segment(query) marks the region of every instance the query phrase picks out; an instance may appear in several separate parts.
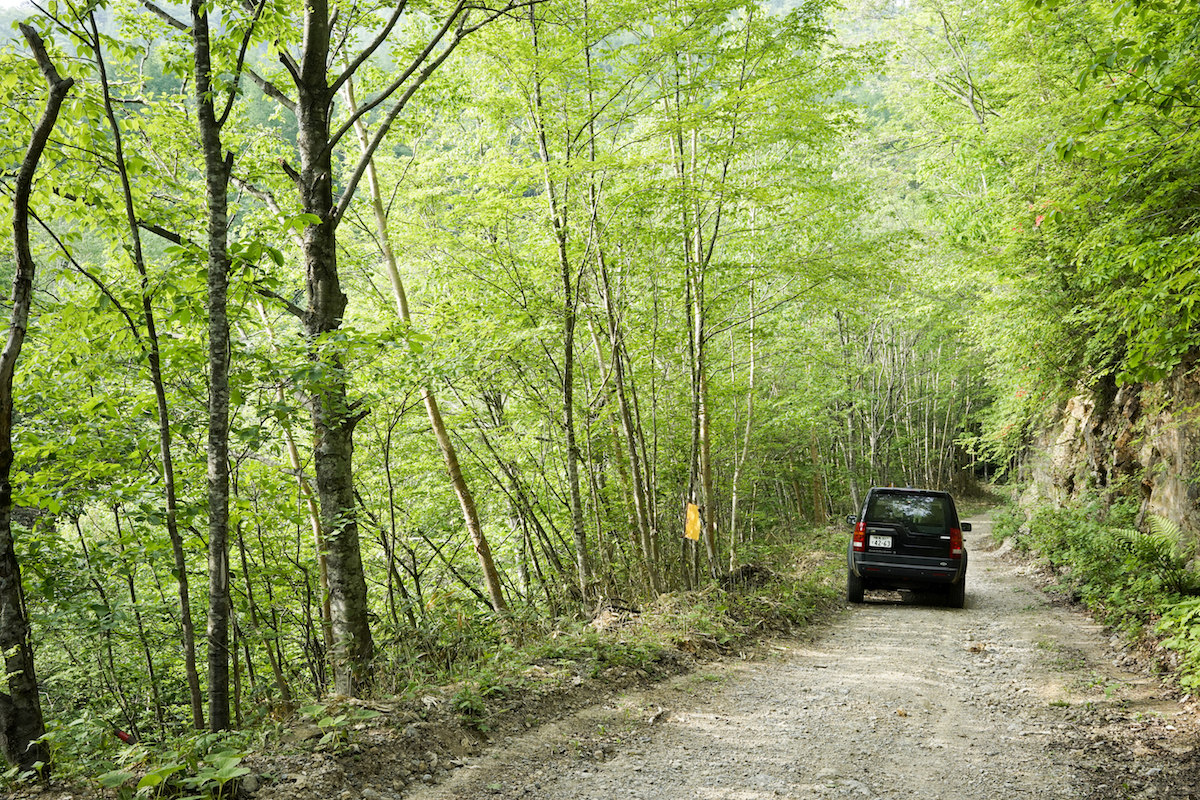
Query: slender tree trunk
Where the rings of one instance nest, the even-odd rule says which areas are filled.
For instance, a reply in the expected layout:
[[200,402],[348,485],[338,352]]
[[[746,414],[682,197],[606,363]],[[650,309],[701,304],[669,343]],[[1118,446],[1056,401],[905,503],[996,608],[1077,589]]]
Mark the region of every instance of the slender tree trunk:
[[826,494],[824,472],[817,430],[814,426],[810,431],[810,458],[813,471],[812,486],[813,510],[812,520],[814,525],[823,526],[829,521],[825,502]]
[[[710,416],[707,377],[707,335],[705,309],[704,250],[699,207],[693,206],[688,216],[689,235],[687,240],[689,293],[691,302],[690,313],[691,330],[690,335],[693,345],[693,406],[695,415],[696,465],[700,487],[700,504],[702,511],[703,530],[702,537],[705,548],[710,574],[715,575],[717,568],[716,532],[717,518],[711,461]],[[688,173],[694,177],[698,155],[696,139],[692,137]]]
[[[846,395],[844,403],[844,441],[843,456],[854,514],[858,513],[861,506],[858,471],[857,446],[857,435],[855,423],[855,404],[858,394],[855,390],[853,375],[846,375]],[[840,313],[835,313],[844,363],[852,364],[856,361],[851,357],[848,324]]]
[[399,422],[401,415],[397,415],[395,419],[389,424],[384,445],[384,469],[388,500],[389,525],[386,531],[381,530],[380,537],[388,562],[389,588],[389,598],[394,625],[399,632],[400,623],[392,593],[392,582],[400,589],[404,603],[404,610],[411,629],[415,632],[418,626],[413,607],[414,603],[402,578],[395,566],[397,562],[395,547],[398,536],[396,513],[395,483],[391,468],[391,459],[392,439],[395,427]]
[[[509,611],[491,550],[479,517],[473,494],[462,471],[455,448],[447,430],[437,399],[430,386],[424,384],[419,391],[457,499],[482,572],[492,608],[498,615],[507,616]],[[407,297],[392,247],[378,179],[373,160],[368,160],[365,167],[382,255],[392,289],[398,315],[402,321],[412,324]],[[365,156],[368,144],[365,129],[359,123],[355,129]],[[350,109],[355,108],[352,84],[346,82],[346,98]]]
[[[112,642],[113,638],[112,625],[104,624],[104,616],[113,613],[113,604],[109,598],[103,584],[99,579],[93,565],[91,555],[77,515],[72,521],[75,529],[88,574],[88,580],[96,591],[97,596],[104,611],[97,613],[98,621],[102,623],[100,632],[104,643],[105,659],[101,661],[99,673],[106,682],[112,677],[109,687],[127,725],[136,738],[141,738],[135,715],[131,713],[129,703],[121,687],[117,670],[114,650]],[[103,671],[107,665],[108,675]]]
[[753,279],[749,285],[750,299],[749,360],[748,368],[749,378],[746,396],[746,422],[743,435],[742,445],[733,474],[731,482],[729,566],[731,572],[738,566],[737,544],[745,540],[744,534],[738,532],[738,519],[741,474],[747,460],[753,427],[753,418],[756,372],[755,329],[755,285]]
[[150,684],[158,733],[161,738],[166,739],[166,731],[161,694],[152,651],[146,632],[137,595],[135,579],[136,565],[128,562],[120,518],[120,506],[112,506],[118,544],[124,565],[125,578],[138,635],[138,639],[146,665],[146,676]]
[[[264,647],[276,686],[280,693],[280,712],[286,717],[292,714],[295,707],[290,687],[273,646],[278,637],[278,628],[273,628],[270,637],[264,641]],[[262,623],[260,619],[253,587],[245,543],[239,527],[237,541],[251,627],[257,631]],[[249,664],[249,653],[246,660]]]
[[297,183],[303,211],[320,221],[305,226],[301,237],[307,304],[303,319],[315,375],[311,411],[313,420],[315,480],[327,556],[335,686],[338,693],[353,696],[370,683],[375,648],[368,619],[367,589],[361,558],[359,528],[353,488],[353,431],[364,414],[350,402],[342,349],[329,336],[340,329],[348,300],[341,287],[337,258],[337,216],[333,190],[333,143],[330,137],[334,90],[328,83],[332,30],[328,0],[311,0],[306,3],[302,53],[294,75],[298,98],[295,106],[300,167]]
[[[139,278],[145,339],[144,347],[156,400],[156,410],[166,509],[165,522],[173,556],[181,625],[181,642],[191,705],[193,726],[198,729],[204,728],[203,699],[196,659],[194,622],[190,602],[190,590],[185,548],[178,524],[178,507],[169,410],[161,364],[161,352],[151,290],[129,176],[124,157],[123,135],[114,110],[104,60],[103,45],[94,16],[89,18],[91,42],[102,86],[106,117],[112,133],[116,168],[120,176],[133,262]],[[133,333],[140,338],[139,331]]]
[[[590,596],[591,570],[584,526],[578,465],[579,456],[574,417],[575,339],[578,281],[573,279],[568,250],[568,224],[566,210],[560,202],[559,193],[550,171],[551,156],[548,148],[540,71],[535,67],[530,112],[537,141],[550,219],[553,230],[563,292],[563,345],[562,390],[563,422],[566,441],[566,459],[571,520],[575,547],[579,585],[584,600]],[[536,6],[529,5],[529,14],[532,42],[535,60],[540,57]]]
[[232,724],[238,728],[242,727],[242,717],[241,702],[243,691],[241,678],[242,674],[239,644],[244,644],[244,638],[241,634],[240,628],[234,620],[232,626],[232,643],[230,649],[232,660],[232,695],[231,699],[232,707]]
[[13,227],[16,268],[12,290],[12,314],[4,346],[0,354],[0,650],[4,658],[8,693],[0,693],[0,747],[7,762],[25,771],[43,764],[42,777],[49,773],[49,751],[38,739],[45,733],[32,648],[12,527],[12,497],[11,470],[14,459],[12,440],[14,407],[13,378],[27,329],[36,267],[31,255],[28,222],[30,197],[36,169],[73,80],[61,78],[46,52],[42,40],[30,25],[19,25],[48,84],[49,94],[45,109],[34,130],[17,177],[13,199]]
[[[633,480],[629,473],[631,453],[636,460],[636,447],[630,448],[621,421],[621,401],[617,400],[617,409],[608,414],[609,435],[612,443],[611,462],[616,470],[623,500],[624,522],[633,535],[629,543],[632,547],[627,549],[625,539],[618,539],[617,548],[626,561],[626,566],[642,578],[648,590],[650,586],[647,560],[644,554],[649,551],[642,543],[650,538],[643,535],[642,520],[636,509],[641,500],[634,497]],[[588,325],[598,371],[605,376],[603,383],[613,383],[606,406],[617,397],[618,390],[615,357],[611,366],[605,356],[605,349],[595,324],[590,319]],[[597,490],[593,488],[593,502],[596,518],[598,542],[602,534],[604,503]],[[641,554],[635,571],[628,562],[630,549],[636,554]],[[602,305],[606,305],[603,289],[601,295]],[[598,477],[604,478],[607,473],[601,472]],[[596,391],[604,392],[603,384]],[[604,257],[599,252],[597,261]],[[611,575],[611,564],[608,568]]]
[[229,177],[233,166],[233,154],[222,151],[221,126],[215,111],[207,4],[194,0],[191,5],[198,126],[205,167],[207,221],[208,407],[207,465],[209,602],[207,623],[209,727],[213,732],[230,728],[229,667],[229,491],[229,467],[228,463],[230,342],[227,302],[230,259],[227,246]]
[[562,387],[563,422],[566,440],[567,471],[571,521],[576,557],[576,565],[581,594],[585,602],[592,594],[592,568],[584,524],[579,469],[580,455],[576,431],[574,403],[577,308],[578,301],[572,283],[572,272],[567,257],[565,231],[561,226],[558,232],[558,249],[564,297],[563,311],[564,315]]
[[650,506],[644,471],[645,460],[640,457],[635,420],[627,392],[622,347],[622,332],[617,314],[609,272],[603,250],[598,250],[596,264],[599,271],[601,298],[605,311],[608,335],[612,349],[612,364],[618,403],[618,414],[624,440],[622,448],[628,461],[635,515],[642,558],[650,587],[657,595],[661,590],[659,570],[654,544],[653,518]]
[[[702,537],[706,552],[710,574],[717,573],[717,512],[712,470],[709,403],[706,358],[707,342],[705,292],[705,275],[720,228],[722,205],[718,198],[710,214],[708,242],[704,235],[706,225],[699,184],[700,176],[699,130],[692,126],[685,145],[684,131],[687,127],[681,118],[684,102],[690,102],[683,85],[692,83],[699,65],[691,54],[684,57],[683,70],[677,68],[674,74],[676,83],[670,88],[674,98],[675,128],[670,137],[673,166],[678,183],[680,224],[684,262],[692,378],[693,450],[692,468],[699,485],[698,499],[704,524]],[[740,135],[736,115],[731,121],[728,142],[731,147]],[[731,162],[727,157],[721,164],[718,185],[723,184]],[[747,25],[747,44],[751,32]]]

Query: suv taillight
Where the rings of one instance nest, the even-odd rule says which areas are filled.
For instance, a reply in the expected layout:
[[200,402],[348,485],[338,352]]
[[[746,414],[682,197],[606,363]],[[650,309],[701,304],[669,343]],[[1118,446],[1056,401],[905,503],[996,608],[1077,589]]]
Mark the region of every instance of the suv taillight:
[[961,530],[957,528],[950,528],[950,558],[961,558],[963,555],[963,543]]
[[[860,520],[856,523],[853,534],[852,543],[852,549],[856,552],[863,552],[865,548],[865,521]],[[961,548],[961,539],[960,546]]]

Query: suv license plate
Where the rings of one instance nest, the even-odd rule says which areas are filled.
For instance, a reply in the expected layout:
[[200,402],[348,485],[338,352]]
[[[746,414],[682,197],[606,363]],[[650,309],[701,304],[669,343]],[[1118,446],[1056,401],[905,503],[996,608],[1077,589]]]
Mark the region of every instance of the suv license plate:
[[892,536],[885,536],[873,535],[869,537],[869,546],[873,549],[892,549]]

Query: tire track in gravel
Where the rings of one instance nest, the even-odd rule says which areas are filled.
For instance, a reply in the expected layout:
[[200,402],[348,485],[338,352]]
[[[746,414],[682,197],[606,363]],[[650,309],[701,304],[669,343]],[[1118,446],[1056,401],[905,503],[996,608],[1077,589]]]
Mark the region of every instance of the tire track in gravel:
[[[1094,797],[1101,765],[1085,756],[1098,737],[1089,721],[1096,717],[1160,720],[1179,713],[1179,704],[1161,699],[1156,681],[1114,665],[1107,635],[1084,615],[1052,605],[1016,565],[987,550],[991,523],[982,520],[968,536],[970,556],[966,609],[941,608],[937,599],[868,593],[867,604],[849,607],[807,642],[779,641],[766,661],[723,663],[605,706],[595,707],[503,742],[438,785],[412,788],[404,796],[413,800],[534,797],[549,800],[755,800],[783,797],[799,800],[834,797],[940,800]],[[1153,776],[1164,772],[1150,753],[1132,769]]]

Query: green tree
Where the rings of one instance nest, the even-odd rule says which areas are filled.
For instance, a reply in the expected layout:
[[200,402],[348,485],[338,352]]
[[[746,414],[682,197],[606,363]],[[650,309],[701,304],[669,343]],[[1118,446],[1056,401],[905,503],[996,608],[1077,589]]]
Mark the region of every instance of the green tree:
[[62,78],[35,29],[22,23],[21,29],[50,91],[46,105],[32,133],[15,182],[12,225],[17,266],[13,287],[12,312],[4,347],[0,354],[0,649],[4,656],[7,693],[0,692],[0,747],[7,762],[24,770],[48,766],[48,750],[40,740],[44,727],[20,571],[14,543],[12,482],[14,397],[13,377],[28,328],[36,266],[32,256],[29,227],[30,205],[38,165],[56,125],[63,104],[75,81]]
[[[359,19],[339,20],[328,2],[319,1],[304,6],[300,42],[290,47],[282,41],[278,57],[295,95],[289,96],[271,79],[258,79],[265,92],[297,119],[296,168],[288,167],[305,224],[300,233],[306,302],[300,318],[310,344],[312,364],[310,387],[314,445],[315,488],[320,505],[327,553],[337,687],[340,692],[354,695],[369,679],[374,646],[369,626],[365,578],[362,565],[352,463],[353,430],[366,413],[348,395],[342,327],[347,302],[338,265],[338,229],[376,150],[416,92],[456,49],[463,38],[515,6],[477,7],[460,2],[435,13],[437,22],[427,35],[416,24],[412,47],[398,50],[403,61],[397,76],[344,121],[334,120],[334,101],[345,84],[390,40],[407,9],[404,3],[363,16],[379,27],[364,33],[362,48],[338,26],[355,25]],[[355,120],[378,108],[382,116],[370,142],[360,155],[346,158],[347,169],[338,170],[338,147],[353,129]],[[334,72],[332,64],[345,63],[345,68]],[[493,597],[502,609],[503,598]]]

